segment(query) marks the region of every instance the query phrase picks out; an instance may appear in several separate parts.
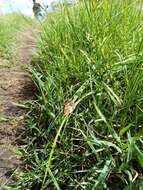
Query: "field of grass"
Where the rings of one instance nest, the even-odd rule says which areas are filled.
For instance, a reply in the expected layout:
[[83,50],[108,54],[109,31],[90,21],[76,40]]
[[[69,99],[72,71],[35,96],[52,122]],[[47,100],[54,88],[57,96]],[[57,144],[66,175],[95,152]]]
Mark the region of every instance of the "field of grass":
[[[129,190],[143,189],[143,101],[143,14],[143,10],[139,9],[136,0],[113,1],[103,0],[84,1],[73,8],[64,7],[58,12],[49,17],[43,26],[43,31],[38,51],[38,55],[33,60],[33,65],[28,68],[37,87],[37,100],[34,104],[28,120],[29,132],[31,136],[29,140],[29,144],[24,150],[25,160],[27,164],[26,171],[20,175],[17,189],[60,190],[79,190],[83,189],[90,190]],[[72,113],[65,115],[63,111],[67,102],[74,104]]]
[[10,58],[16,47],[16,35],[20,30],[24,29],[24,28],[28,23],[29,25],[30,19],[19,14],[13,13],[12,14],[2,15],[0,17],[0,57],[6,58]]

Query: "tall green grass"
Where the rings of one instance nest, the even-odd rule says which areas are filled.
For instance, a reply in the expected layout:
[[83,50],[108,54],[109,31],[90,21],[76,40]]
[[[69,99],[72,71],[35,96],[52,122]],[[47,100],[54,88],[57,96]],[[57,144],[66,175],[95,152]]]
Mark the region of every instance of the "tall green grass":
[[[77,190],[81,189],[94,190],[108,189],[113,190],[130,189],[134,190],[143,188],[143,141],[142,137],[143,131],[142,125],[143,119],[143,26],[143,10],[138,8],[138,1],[132,0],[117,1],[115,0],[91,0],[89,1],[83,1],[79,4],[71,8],[64,7],[58,12],[48,18],[43,27],[43,31],[37,57],[33,61],[33,65],[29,67],[31,73],[38,90],[37,99],[29,120],[29,126],[31,133],[31,139],[29,145],[24,151],[27,164],[29,166],[26,172],[22,174],[18,187],[24,189],[58,189]],[[76,106],[72,114],[66,116],[63,114],[64,104],[69,101],[74,101]]]
[[10,13],[12,14],[0,15],[0,57],[6,58],[10,58],[14,52],[16,45],[17,33],[25,28],[28,24],[32,23],[31,20],[33,20],[29,18],[19,14],[14,13]]

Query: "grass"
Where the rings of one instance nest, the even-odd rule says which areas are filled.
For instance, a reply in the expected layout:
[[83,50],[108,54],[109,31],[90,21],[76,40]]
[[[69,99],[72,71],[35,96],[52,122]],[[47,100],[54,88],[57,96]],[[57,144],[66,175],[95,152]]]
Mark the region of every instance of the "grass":
[[31,21],[32,20],[27,17],[25,17],[19,14],[14,13],[10,13],[12,14],[2,15],[0,17],[0,57],[3,58],[7,59],[11,58],[13,53],[14,53],[16,46],[16,35],[19,31],[24,29]]
[[[105,189],[110,190],[121,189],[128,190],[143,189],[143,140],[142,136],[143,132],[142,124],[143,120],[143,51],[143,29],[142,25],[143,15],[143,10],[139,9],[138,2],[134,0],[114,1],[102,0],[100,1],[95,0],[83,1],[79,4],[71,8],[64,7],[58,12],[49,17],[43,26],[43,31],[37,57],[33,59],[33,65],[28,67],[37,88],[37,101],[35,101],[28,120],[29,132],[31,135],[28,146],[24,149],[25,161],[27,165],[26,171],[22,173],[17,185],[17,189],[37,190],[57,189],[78,190],[82,189],[93,190],[100,190]],[[71,101],[75,103],[75,109],[70,115],[64,115],[63,110],[66,103]]]

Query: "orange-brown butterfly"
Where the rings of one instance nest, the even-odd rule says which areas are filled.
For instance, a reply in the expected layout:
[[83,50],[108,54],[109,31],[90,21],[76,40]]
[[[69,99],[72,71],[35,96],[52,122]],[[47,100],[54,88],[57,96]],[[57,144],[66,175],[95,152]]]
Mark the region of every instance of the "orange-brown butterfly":
[[64,115],[67,116],[73,112],[75,108],[75,103],[72,101],[68,102],[67,102],[64,107]]

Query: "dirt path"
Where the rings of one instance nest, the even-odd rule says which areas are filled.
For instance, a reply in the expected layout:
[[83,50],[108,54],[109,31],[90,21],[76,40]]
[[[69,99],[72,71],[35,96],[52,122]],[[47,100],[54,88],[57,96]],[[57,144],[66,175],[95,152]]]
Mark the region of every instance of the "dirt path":
[[13,184],[14,180],[12,176],[13,172],[18,168],[21,162],[19,158],[16,153],[17,149],[17,140],[20,140],[22,132],[24,131],[24,118],[27,111],[18,106],[19,103],[33,99],[34,95],[33,86],[31,79],[29,75],[24,68],[25,64],[29,64],[36,47],[36,37],[39,32],[30,28],[25,31],[18,34],[17,41],[17,47],[16,54],[13,59],[11,64],[6,61],[1,59],[0,60],[0,190],[4,189],[4,186],[8,184]]

